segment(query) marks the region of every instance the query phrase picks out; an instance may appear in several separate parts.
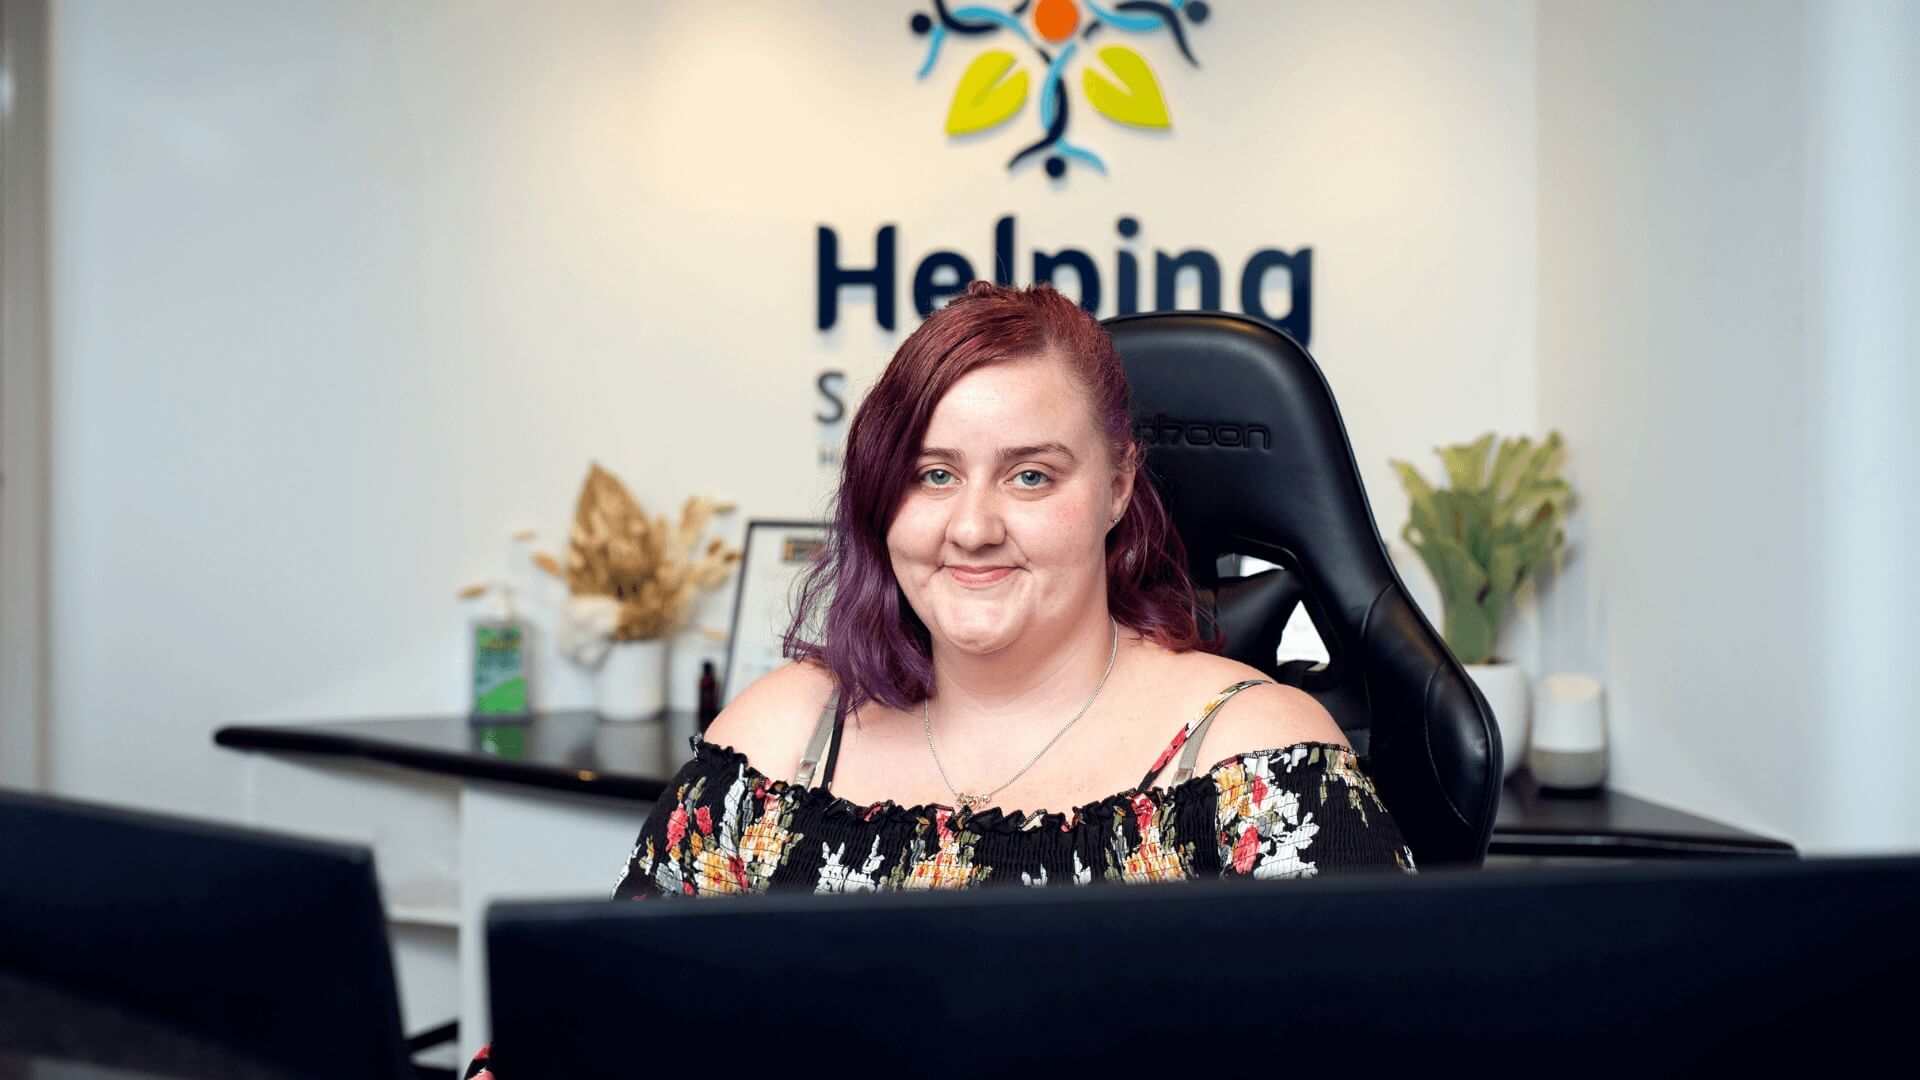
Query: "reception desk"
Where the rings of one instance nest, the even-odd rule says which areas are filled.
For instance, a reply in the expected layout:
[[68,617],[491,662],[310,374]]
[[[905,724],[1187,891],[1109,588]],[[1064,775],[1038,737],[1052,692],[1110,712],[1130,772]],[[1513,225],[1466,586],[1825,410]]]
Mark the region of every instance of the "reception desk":
[[[366,845],[374,849],[394,945],[407,1030],[416,1032],[459,1016],[458,1048],[468,1052],[487,1041],[486,978],[481,946],[486,906],[496,900],[610,895],[625,866],[639,826],[689,752],[693,716],[675,711],[641,723],[606,723],[589,711],[545,713],[525,722],[481,724],[456,716],[225,726],[214,737],[219,745],[248,753],[246,811],[250,825]],[[1795,855],[1789,844],[1611,790],[1570,797],[1540,790],[1523,770],[1506,782],[1488,858],[1488,866]]]

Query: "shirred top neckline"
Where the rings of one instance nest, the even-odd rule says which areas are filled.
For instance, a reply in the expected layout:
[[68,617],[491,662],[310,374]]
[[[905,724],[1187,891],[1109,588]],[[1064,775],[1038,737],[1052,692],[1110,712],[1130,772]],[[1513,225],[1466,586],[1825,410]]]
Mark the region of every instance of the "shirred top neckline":
[[697,758],[709,758],[741,767],[757,787],[795,805],[831,815],[849,816],[868,823],[885,817],[931,822],[944,810],[949,827],[966,827],[975,832],[1021,833],[1047,829],[1073,831],[1091,820],[1104,821],[1110,808],[1129,807],[1143,794],[1157,805],[1196,793],[1214,783],[1217,772],[1250,758],[1283,754],[1299,749],[1319,749],[1330,755],[1346,755],[1352,768],[1358,769],[1358,756],[1351,748],[1335,743],[1305,740],[1274,748],[1245,751],[1220,760],[1176,786],[1133,787],[1080,805],[1069,812],[1047,810],[1006,812],[997,806],[969,812],[936,802],[904,806],[890,799],[868,804],[857,803],[818,787],[801,787],[787,780],[772,778],[754,766],[746,754],[729,745],[708,742],[697,732],[688,740]]

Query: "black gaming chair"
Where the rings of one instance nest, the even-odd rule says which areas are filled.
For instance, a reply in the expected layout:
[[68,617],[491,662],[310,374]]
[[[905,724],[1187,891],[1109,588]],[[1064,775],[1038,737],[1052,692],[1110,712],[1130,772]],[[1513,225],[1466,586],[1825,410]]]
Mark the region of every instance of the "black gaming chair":
[[[1491,836],[1502,778],[1502,748],[1489,706],[1443,641],[1411,600],[1378,534],[1343,423],[1323,374],[1304,348],[1269,324],[1230,314],[1174,312],[1123,316],[1106,321],[1131,381],[1136,435],[1148,449],[1148,468],[1185,544],[1194,581],[1213,603],[1228,655],[1315,695],[1344,729],[1422,867],[1481,864]],[[1278,641],[1292,611],[1303,602],[1327,649],[1329,662],[1276,662]],[[1280,567],[1247,576],[1221,574],[1222,556],[1252,556]]]

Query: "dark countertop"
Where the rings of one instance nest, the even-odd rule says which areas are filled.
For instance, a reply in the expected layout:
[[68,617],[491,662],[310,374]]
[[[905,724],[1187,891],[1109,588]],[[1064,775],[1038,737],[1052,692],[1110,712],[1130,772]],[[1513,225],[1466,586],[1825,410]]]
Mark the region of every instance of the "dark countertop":
[[327,721],[313,723],[227,726],[215,732],[215,743],[229,748],[279,752],[298,752],[365,759],[454,777],[500,781],[536,787],[650,802],[660,797],[669,778],[692,754],[684,739],[670,747],[669,730],[693,731],[688,714],[665,714],[651,721],[605,723],[591,710],[547,712],[525,721],[479,722],[456,716]]
[[[222,728],[214,734],[217,745],[244,750],[305,753],[364,759],[451,776],[642,801],[659,799],[669,778],[691,754],[684,735],[695,729],[688,713],[664,713],[654,720],[608,724],[590,710],[550,712],[522,721],[479,723],[455,716],[236,725]],[[1644,859],[1796,854],[1792,845],[1606,788],[1583,795],[1542,790],[1524,769],[1506,780],[1489,855],[1513,857]]]
[[1503,787],[1490,854],[1517,856],[1632,858],[1686,858],[1757,855],[1797,855],[1793,845],[1607,788],[1581,793],[1543,790],[1524,767],[1508,778]]

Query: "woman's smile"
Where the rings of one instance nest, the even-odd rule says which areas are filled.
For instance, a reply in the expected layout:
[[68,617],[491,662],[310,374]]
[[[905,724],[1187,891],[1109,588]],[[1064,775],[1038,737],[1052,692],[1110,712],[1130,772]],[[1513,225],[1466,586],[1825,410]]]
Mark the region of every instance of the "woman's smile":
[[970,566],[958,564],[947,564],[946,568],[953,579],[963,586],[976,588],[989,586],[1000,581],[1012,573],[1014,566]]

